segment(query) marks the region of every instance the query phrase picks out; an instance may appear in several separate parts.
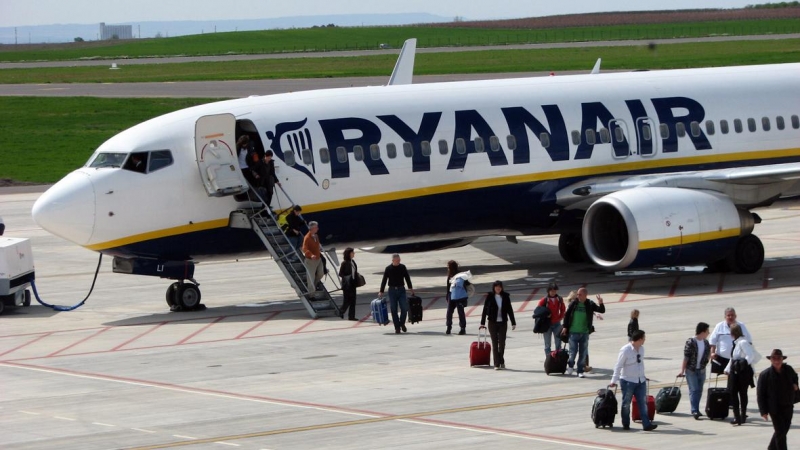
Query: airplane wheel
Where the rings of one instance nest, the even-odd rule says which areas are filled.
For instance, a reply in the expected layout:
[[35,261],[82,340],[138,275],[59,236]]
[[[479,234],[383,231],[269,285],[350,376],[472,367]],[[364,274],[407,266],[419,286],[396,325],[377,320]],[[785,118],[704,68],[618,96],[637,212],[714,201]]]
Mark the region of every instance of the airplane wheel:
[[177,300],[176,302],[178,288],[180,283],[176,282],[170,285],[167,289],[166,294],[166,302],[171,308],[177,305]]
[[738,242],[735,250],[729,258],[733,258],[731,266],[736,273],[745,274],[755,273],[762,267],[764,260],[764,249],[763,245],[758,237],[751,234],[741,238]]
[[582,237],[580,233],[564,233],[560,235],[558,249],[563,260],[569,263],[579,263],[584,262],[589,259],[582,241]]
[[200,290],[196,284],[186,283],[179,287],[178,294],[178,302],[180,306],[187,310],[197,309],[200,304],[201,296]]
[[31,291],[26,289],[24,294],[25,298],[24,296],[23,306],[28,307],[31,305]]

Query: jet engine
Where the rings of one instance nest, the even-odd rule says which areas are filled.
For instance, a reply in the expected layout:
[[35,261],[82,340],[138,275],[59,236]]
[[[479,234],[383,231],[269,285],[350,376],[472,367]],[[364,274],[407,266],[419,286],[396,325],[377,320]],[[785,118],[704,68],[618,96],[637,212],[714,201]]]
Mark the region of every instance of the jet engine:
[[717,192],[663,187],[644,187],[620,191],[605,196],[594,202],[587,211],[582,227],[582,238],[589,258],[595,263],[609,270],[617,270],[625,268],[706,264],[721,260],[736,250],[741,237],[750,235],[756,220],[750,212],[737,209],[729,197]]

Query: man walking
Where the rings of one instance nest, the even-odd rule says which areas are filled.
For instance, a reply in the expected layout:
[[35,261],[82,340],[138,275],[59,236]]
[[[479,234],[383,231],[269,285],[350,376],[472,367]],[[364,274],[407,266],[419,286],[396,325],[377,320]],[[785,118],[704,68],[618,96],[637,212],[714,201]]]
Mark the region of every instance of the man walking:
[[730,331],[730,327],[737,323],[740,327],[746,340],[752,344],[752,339],[744,324],[736,320],[736,313],[733,307],[727,307],[724,312],[725,319],[717,324],[711,334],[709,339],[710,349],[711,372],[720,375],[724,373],[724,370],[730,360],[733,347],[733,341]]
[[645,331],[637,330],[632,334],[630,342],[621,348],[615,365],[610,387],[616,387],[617,382],[620,382],[622,393],[621,418],[624,430],[630,430],[630,405],[634,396],[636,397],[644,431],[653,431],[658,427],[649,420],[647,408],[647,380],[644,367],[644,353]]
[[[382,298],[388,280],[389,289],[388,293],[393,323],[395,328],[395,333],[407,332],[406,321],[409,306],[404,285],[404,281],[410,291],[411,295],[414,295],[413,287],[406,266],[400,263],[401,259],[397,253],[392,256],[392,264],[386,267],[382,280],[380,290],[378,295]],[[398,303],[401,311],[399,318],[398,316]]]
[[307,280],[309,297],[314,297],[317,292],[317,284],[324,276],[324,269],[321,257],[321,246],[318,235],[319,226],[315,220],[308,223],[309,230],[303,241],[302,251],[306,258],[305,263],[307,271]]
[[760,413],[765,420],[771,419],[773,423],[774,433],[767,450],[787,450],[787,434],[790,428],[793,414],[793,400],[798,389],[798,376],[792,367],[784,363],[785,357],[780,349],[774,349],[770,355],[770,367],[761,372],[758,378],[757,389],[757,400]]
[[593,320],[595,312],[601,313],[605,313],[605,308],[601,295],[596,296],[598,303],[592,301],[587,299],[588,292],[586,288],[580,288],[577,293],[577,301],[573,301],[567,309],[564,318],[562,334],[568,333],[569,339],[569,346],[568,375],[572,375],[577,355],[577,373],[578,377],[583,378],[589,340],[589,335],[593,330]]

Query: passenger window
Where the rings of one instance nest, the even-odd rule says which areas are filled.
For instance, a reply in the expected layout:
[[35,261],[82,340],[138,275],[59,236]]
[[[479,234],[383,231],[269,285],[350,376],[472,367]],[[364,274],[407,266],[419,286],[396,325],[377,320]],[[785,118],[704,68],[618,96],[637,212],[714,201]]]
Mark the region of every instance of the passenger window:
[[691,121],[693,122],[690,122],[690,127],[691,133],[693,137],[698,137],[702,134],[699,123],[695,121]]
[[413,156],[413,145],[409,142],[404,142],[403,144],[403,148],[404,156],[410,158]]
[[445,155],[447,155],[449,151],[448,144],[446,140],[442,139],[438,141],[438,145],[440,154]]
[[481,153],[485,151],[484,142],[484,140],[480,137],[476,137],[474,140],[475,151]]
[[501,149],[499,138],[496,136],[491,136],[490,139],[490,149],[495,152],[500,151]]
[[607,144],[611,142],[611,138],[609,130],[605,128],[601,128],[599,133],[600,137],[600,142],[604,144]]
[[173,163],[173,158],[170,151],[166,150],[160,151],[154,151],[150,153],[149,172],[153,172],[160,169],[168,166]]
[[303,163],[306,165],[312,165],[313,163],[313,156],[310,149],[305,149],[301,151],[301,152]]
[[396,146],[394,143],[388,143],[386,147],[387,155],[389,159],[395,159],[397,155],[397,151]]
[[791,116],[792,126],[795,130],[796,129],[800,128],[800,117],[797,115],[792,115],[794,116]]
[[586,129],[585,132],[586,140],[587,144],[592,145],[596,144],[596,138],[595,130],[591,129]]
[[337,147],[336,151],[337,155],[337,159],[339,163],[346,163],[348,159],[348,155],[346,150],[345,147],[341,146]]
[[715,134],[715,125],[713,121],[708,119],[705,123],[706,129],[707,134],[711,136]]
[[357,161],[363,161],[364,157],[364,153],[363,148],[361,145],[357,145],[353,147],[353,151],[354,159]]
[[546,149],[549,148],[550,144],[550,137],[548,133],[544,132],[540,133],[540,140],[542,147]]
[[324,147],[319,149],[319,153],[320,161],[322,164],[326,164],[330,163],[330,153],[328,149],[329,148]]
[[679,138],[685,137],[686,133],[686,129],[684,123],[680,122],[676,123],[676,133]]
[[776,119],[776,126],[778,130],[783,130],[785,129],[785,125],[784,118],[781,116],[777,116]]
[[373,144],[370,146],[370,150],[371,158],[374,160],[380,160],[380,148],[379,144]]
[[720,123],[720,128],[722,133],[724,134],[728,134],[729,132],[729,128],[728,121],[726,120],[721,120]]
[[622,143],[625,139],[623,130],[621,126],[617,126],[614,130],[614,132],[615,138],[618,143]]
[[762,117],[762,127],[763,131],[770,131],[771,126],[770,125],[770,121],[768,117]]
[[431,146],[429,141],[422,141],[421,144],[421,151],[423,156],[430,156],[432,151],[431,150]]
[[572,141],[573,145],[580,145],[581,141],[581,136],[579,131],[574,129],[571,133]]
[[740,119],[735,119],[734,122],[734,129],[736,133],[742,133],[743,129],[742,123]]
[[462,154],[462,155],[466,153],[466,147],[465,140],[462,138],[457,138],[456,141],[456,149],[457,153]]
[[755,119],[751,118],[749,118],[747,119],[748,125],[748,129],[750,132],[754,132],[757,130],[756,123]]
[[147,172],[148,156],[148,152],[138,152],[134,153],[131,153],[123,167],[123,169],[143,174]]
[[659,127],[660,133],[662,139],[668,139],[670,135],[669,128],[667,124],[666,124],[661,123]]
[[514,135],[508,135],[507,138],[507,146],[509,150],[513,151],[517,148],[516,139]]
[[284,163],[288,166],[294,166],[296,162],[294,152],[290,151],[285,151],[283,152],[284,156]]
[[649,123],[646,123],[642,125],[642,137],[644,141],[651,141],[652,139],[652,132],[651,127]]

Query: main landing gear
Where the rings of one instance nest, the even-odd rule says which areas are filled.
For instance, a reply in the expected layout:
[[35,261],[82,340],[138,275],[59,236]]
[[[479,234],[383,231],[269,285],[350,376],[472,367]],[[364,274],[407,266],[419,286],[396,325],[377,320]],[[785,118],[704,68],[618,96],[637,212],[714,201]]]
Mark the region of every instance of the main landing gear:
[[764,247],[760,240],[757,236],[751,234],[741,237],[738,241],[734,250],[725,258],[708,264],[708,272],[732,272],[743,274],[748,274],[756,272],[762,267],[764,260]]
[[169,306],[171,311],[193,311],[205,309],[205,305],[200,303],[201,295],[198,285],[195,280],[189,280],[192,282],[186,282],[182,280],[171,284],[167,289],[166,294],[166,301]]

